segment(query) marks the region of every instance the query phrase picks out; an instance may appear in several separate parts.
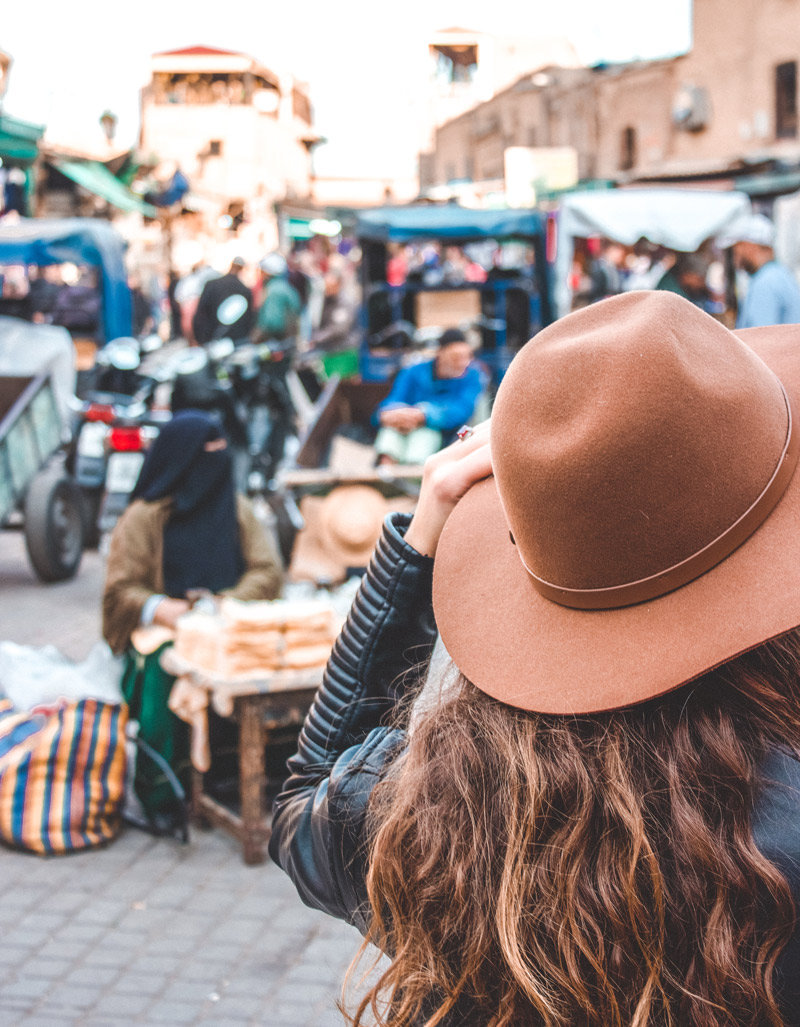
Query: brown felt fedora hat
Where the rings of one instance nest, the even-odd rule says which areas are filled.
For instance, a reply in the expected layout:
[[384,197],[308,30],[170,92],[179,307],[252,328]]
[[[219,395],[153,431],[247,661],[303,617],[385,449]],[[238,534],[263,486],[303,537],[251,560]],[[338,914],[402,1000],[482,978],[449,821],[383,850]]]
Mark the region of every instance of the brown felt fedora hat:
[[460,670],[481,690],[516,707],[557,714],[596,712],[628,706],[665,693],[769,639],[800,625],[800,474],[794,473],[800,446],[800,326],[789,325],[732,332],[688,302],[669,292],[635,292],[612,298],[571,314],[543,330],[516,355],[497,393],[490,434],[494,476],[473,487],[450,514],[437,550],[434,572],[434,606],[442,640]]

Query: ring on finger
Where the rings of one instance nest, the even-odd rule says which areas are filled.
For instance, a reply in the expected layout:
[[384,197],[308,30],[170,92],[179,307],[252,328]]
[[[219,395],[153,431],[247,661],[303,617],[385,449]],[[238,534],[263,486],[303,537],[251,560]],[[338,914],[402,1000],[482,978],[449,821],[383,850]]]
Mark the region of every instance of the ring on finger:
[[471,437],[474,433],[474,428],[468,425],[463,425],[457,432],[456,434],[459,441],[465,441]]

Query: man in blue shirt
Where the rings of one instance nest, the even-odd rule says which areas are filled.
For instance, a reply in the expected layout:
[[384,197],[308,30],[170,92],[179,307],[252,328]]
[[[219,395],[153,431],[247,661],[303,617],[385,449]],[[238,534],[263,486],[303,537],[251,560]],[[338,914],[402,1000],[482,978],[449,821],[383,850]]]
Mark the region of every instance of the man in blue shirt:
[[473,361],[472,349],[459,329],[449,329],[442,333],[435,359],[410,366],[400,371],[387,398],[378,407],[374,418],[380,426],[375,445],[381,463],[393,462],[417,465],[450,441],[455,432],[473,416],[476,404],[484,385],[482,374]]
[[747,292],[740,306],[736,324],[737,329],[780,324],[800,323],[800,286],[790,270],[775,260],[774,251],[774,226],[768,218],[760,214],[753,214],[736,222],[727,234],[727,244],[733,243],[734,263],[751,277]]

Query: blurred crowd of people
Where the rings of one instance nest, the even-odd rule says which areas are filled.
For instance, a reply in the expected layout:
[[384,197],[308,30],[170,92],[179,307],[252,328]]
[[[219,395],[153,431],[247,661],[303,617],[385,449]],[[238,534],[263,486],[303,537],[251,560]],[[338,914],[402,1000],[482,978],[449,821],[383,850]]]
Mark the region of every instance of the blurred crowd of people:
[[390,286],[401,286],[416,279],[428,287],[439,285],[455,286],[472,283],[483,283],[499,273],[510,270],[532,269],[535,263],[535,255],[531,246],[517,241],[501,242],[489,240],[462,245],[445,245],[435,241],[409,244],[390,244],[385,279]]
[[770,219],[761,214],[752,214],[738,220],[725,235],[707,242],[697,252],[675,252],[642,240],[634,246],[626,246],[612,239],[587,239],[584,246],[576,249],[571,285],[576,308],[625,292],[646,289],[669,291],[681,296],[710,314],[726,319],[739,328],[800,322],[800,287],[793,273],[775,258],[775,229]]
[[295,245],[285,256],[277,251],[267,253],[254,269],[241,257],[235,257],[226,273],[222,275],[210,265],[201,262],[183,277],[172,275],[168,292],[172,337],[181,337],[193,344],[204,344],[212,339],[218,327],[216,311],[221,301],[232,294],[242,295],[248,302],[247,313],[231,329],[233,336],[255,334],[257,338],[279,338],[296,337],[301,348],[336,335],[337,329],[345,333],[351,324],[356,304],[354,250],[346,243],[336,245],[327,237],[315,236],[305,245]]

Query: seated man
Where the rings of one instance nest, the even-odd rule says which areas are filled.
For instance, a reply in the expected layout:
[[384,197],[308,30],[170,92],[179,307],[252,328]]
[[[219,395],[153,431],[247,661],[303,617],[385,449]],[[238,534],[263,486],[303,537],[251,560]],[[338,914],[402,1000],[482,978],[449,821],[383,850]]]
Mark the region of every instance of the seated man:
[[473,416],[476,404],[484,385],[483,376],[473,361],[472,351],[462,332],[457,329],[448,329],[441,335],[436,359],[409,366],[400,371],[387,398],[377,408],[374,419],[380,426],[375,445],[380,463],[393,462],[408,464],[419,464],[451,440],[455,432]]

